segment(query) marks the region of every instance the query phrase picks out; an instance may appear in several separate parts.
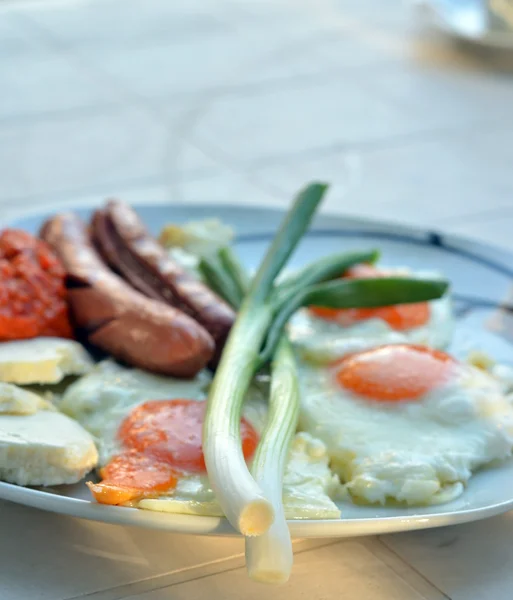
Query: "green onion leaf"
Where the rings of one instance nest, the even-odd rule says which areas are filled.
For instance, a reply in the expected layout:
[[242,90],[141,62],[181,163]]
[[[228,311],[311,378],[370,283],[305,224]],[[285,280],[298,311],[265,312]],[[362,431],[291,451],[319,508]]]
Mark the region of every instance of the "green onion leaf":
[[371,308],[429,301],[440,298],[448,290],[448,283],[443,280],[433,280],[399,277],[388,277],[386,278],[351,279],[340,279],[312,286],[299,290],[294,297],[290,299],[288,303],[282,305],[271,326],[263,349],[259,358],[261,366],[270,360],[275,350],[284,328],[291,316],[301,307],[311,305],[338,309],[361,308]]
[[202,257],[199,263],[198,268],[202,277],[209,287],[235,309],[239,307],[243,296],[235,284],[226,272],[222,264],[214,258]]

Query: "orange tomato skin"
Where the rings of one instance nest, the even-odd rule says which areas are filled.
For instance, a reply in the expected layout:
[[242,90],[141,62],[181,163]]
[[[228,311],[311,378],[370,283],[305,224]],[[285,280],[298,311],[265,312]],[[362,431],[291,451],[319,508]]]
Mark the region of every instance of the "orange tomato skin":
[[[154,497],[174,489],[180,477],[189,473],[202,473],[206,471],[202,447],[202,429],[207,402],[183,399],[148,401],[132,410],[119,426],[118,437],[123,449],[99,472],[102,480],[99,484],[88,482],[88,488],[99,503],[116,505],[123,504],[146,497]],[[243,452],[246,459],[252,458],[258,442],[258,434],[245,419],[241,419],[241,436]]]

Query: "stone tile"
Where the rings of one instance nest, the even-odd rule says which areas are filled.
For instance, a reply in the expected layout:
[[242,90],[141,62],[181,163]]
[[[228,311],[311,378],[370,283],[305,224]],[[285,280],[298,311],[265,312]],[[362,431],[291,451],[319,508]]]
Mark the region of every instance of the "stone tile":
[[258,184],[289,196],[306,181],[319,178],[331,182],[332,188],[325,206],[346,214],[394,220],[420,225],[435,225],[439,227],[462,222],[465,216],[493,207],[513,207],[513,186],[507,165],[513,161],[513,148],[509,141],[513,134],[512,129],[496,128],[481,132],[457,133],[437,136],[423,141],[398,142],[396,146],[385,143],[379,148],[329,152],[314,158],[278,162],[271,166],[254,170],[253,177]]
[[[321,72],[327,68],[332,68],[331,61],[321,55],[309,58],[303,54],[302,44],[307,44],[326,29],[312,25],[300,30],[292,26],[282,29],[275,25],[265,29],[265,43],[262,43],[262,29],[241,27],[229,32],[217,32],[196,38],[192,37],[163,40],[142,45],[118,46],[95,48],[78,48],[81,57],[89,66],[132,93],[147,99],[166,99],[184,95],[188,96],[208,93],[214,95],[223,90],[244,87],[252,83],[260,83],[269,79]],[[285,61],[282,70],[268,76],[263,71],[275,62]],[[287,71],[287,64],[291,64],[291,72]],[[299,50],[300,57],[293,56]]]
[[397,573],[395,569],[374,553],[372,544],[360,541],[346,541],[304,552],[296,556],[293,572],[289,583],[279,586],[267,586],[249,581],[244,568],[239,568],[168,587],[134,595],[134,600],[179,600],[183,599],[192,600],[203,598],[230,600],[241,598],[241,592],[246,600],[261,599],[263,594],[269,600],[287,598],[311,598],[331,600],[341,598],[350,590],[348,597],[375,600],[386,598],[397,600],[441,600],[442,596],[435,590],[426,586],[419,576],[405,578],[402,573]]
[[143,98],[157,98],[189,95],[213,89],[231,80],[242,66],[246,67],[251,60],[266,51],[244,41],[244,36],[231,35],[213,35],[195,40],[185,39],[171,40],[165,43],[139,46],[105,48],[100,51],[80,51],[83,58],[97,71],[109,77],[125,89]]
[[463,125],[470,126],[493,122],[509,122],[510,113],[509,107],[513,101],[513,78],[507,74],[502,75],[490,72],[484,72],[474,68],[459,69],[454,66],[427,66],[413,61],[409,64],[391,64],[384,69],[368,70],[360,79],[370,94],[376,95],[401,111],[405,118],[433,128],[450,128]]
[[135,0],[94,0],[96,1],[63,3],[48,10],[44,3],[34,6],[24,15],[52,34],[57,39],[74,46],[109,46],[144,45],[145,43],[164,42],[171,40],[201,38],[214,32],[221,32],[227,29],[230,19],[224,19],[222,10],[217,10],[215,3],[206,3],[199,0],[179,0],[171,2],[164,0],[146,0],[142,2]]
[[[0,540],[0,559],[3,565],[9,564],[9,569],[3,571],[0,583],[0,598],[7,600],[15,599],[61,600],[82,595],[179,570],[185,570],[201,564],[238,555],[243,552],[243,542],[238,539],[197,537],[91,522],[43,512],[1,501],[2,533]],[[23,523],[23,535],[20,535],[20,523]]]
[[[164,575],[158,576],[137,581],[136,583],[124,585],[87,595],[87,600],[119,600],[127,598],[137,598],[157,590],[170,590],[172,595],[172,591],[181,584],[188,581],[202,579],[209,579],[218,574],[226,572],[232,572],[237,569],[243,569],[245,563],[244,554],[241,552],[230,557],[197,564],[196,566],[189,568],[178,568]],[[296,557],[301,553],[311,551],[315,549],[332,545],[335,542],[321,539],[293,540],[294,553]],[[82,600],[82,596],[74,596],[66,600]],[[439,600],[439,597],[432,598],[428,600]]]
[[320,21],[323,17],[323,11],[329,3],[324,0],[298,0],[294,1],[288,0],[243,0],[242,2],[237,0],[229,0],[225,5],[237,8],[241,18],[246,17],[244,24],[248,26],[266,26],[276,24],[281,27],[288,26],[292,23],[302,26],[309,23]]
[[2,12],[0,15],[0,55],[5,59],[48,50],[43,40],[40,36],[35,36],[32,30],[21,16],[13,12]]
[[284,208],[288,206],[290,199],[286,194],[263,189],[254,182],[249,174],[240,173],[220,168],[217,175],[196,179],[178,176],[169,181],[169,188],[173,202],[205,204],[233,204],[238,205],[242,204]]
[[387,4],[387,10],[378,10],[376,0],[359,0],[355,2],[351,0],[339,0],[335,3],[341,14],[348,14],[364,23],[373,25],[378,24],[381,26],[396,26],[406,23],[410,23],[413,19],[411,8],[404,0],[390,0]]
[[59,194],[72,195],[79,192],[118,185],[128,186],[128,181],[136,186],[152,184],[157,180],[172,178],[175,172],[199,173],[212,170],[213,161],[179,137],[167,123],[162,122],[144,109],[133,106],[127,106],[26,124],[0,127],[0,199],[54,197]]
[[244,89],[253,85],[275,85],[299,78],[310,77],[315,77],[319,78],[333,73],[353,79],[359,77],[359,70],[372,66],[383,64],[393,58],[385,53],[377,52],[374,46],[366,40],[362,40],[357,36],[343,28],[337,28],[332,25],[314,32],[310,30],[303,35],[296,36],[291,40],[289,45],[282,48],[273,55],[263,59],[251,69],[241,75],[236,82],[232,85],[232,89]]
[[511,567],[513,560],[513,548],[511,544],[511,538],[513,530],[513,512],[505,515],[465,525],[383,537],[385,544],[422,574],[453,600],[510,600],[513,583],[513,574]]
[[13,55],[7,60],[0,61],[0,120],[37,116],[48,113],[53,113],[99,106],[120,102],[110,87],[100,83],[90,72],[85,70],[64,52],[42,51],[34,51]]
[[401,136],[411,135],[426,130],[422,124],[405,119],[401,111],[382,102],[380,98],[364,91],[342,73],[327,80],[280,89],[262,90],[244,94],[227,94],[213,99],[210,105],[205,104],[203,117],[198,121],[193,137],[200,147],[205,144],[215,145],[233,157],[234,162],[241,164],[255,162],[271,162],[284,157],[318,152],[335,147],[357,145],[372,145]]

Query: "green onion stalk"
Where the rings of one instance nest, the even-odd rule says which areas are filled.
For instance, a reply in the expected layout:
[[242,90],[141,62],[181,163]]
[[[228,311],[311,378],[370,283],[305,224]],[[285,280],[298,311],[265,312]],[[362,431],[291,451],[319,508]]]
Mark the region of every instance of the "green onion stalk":
[[209,395],[203,433],[203,449],[210,482],[223,511],[230,523],[245,536],[263,535],[269,528],[275,519],[275,511],[272,504],[250,473],[243,456],[240,437],[240,419],[243,402],[250,384],[259,364],[259,353],[274,315],[274,307],[270,296],[274,286],[274,281],[307,228],[326,190],[326,184],[312,184],[300,193],[276,235],[252,281],[226,343]]
[[[396,278],[333,280],[354,264],[375,261],[379,255],[376,251],[339,254],[320,259],[275,285],[275,280],[306,230],[326,190],[325,184],[313,183],[300,193],[273,240],[254,278],[250,280],[231,248],[222,248],[216,256],[203,261],[202,273],[208,283],[239,311],[225,347],[210,391],[203,433],[203,448],[209,479],[224,513],[232,525],[246,537],[246,559],[250,576],[260,581],[279,582],[287,580],[292,566],[292,548],[282,503],[282,480],[290,445],[296,429],[299,409],[299,392],[294,354],[284,331],[287,322],[293,313],[302,306],[315,305],[338,309],[382,306],[433,300],[446,293],[447,285],[445,281]],[[243,402],[256,371],[271,363],[271,382],[268,419],[249,471],[242,453],[240,435],[240,420]]]

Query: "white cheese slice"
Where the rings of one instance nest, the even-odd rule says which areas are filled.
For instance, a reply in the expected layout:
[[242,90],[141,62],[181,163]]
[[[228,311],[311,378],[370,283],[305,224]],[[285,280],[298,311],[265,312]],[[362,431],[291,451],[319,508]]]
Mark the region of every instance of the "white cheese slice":
[[92,359],[83,347],[76,341],[59,338],[43,337],[33,339],[0,343],[0,381],[23,385],[30,384],[52,384],[60,382],[66,375],[78,375],[86,373],[91,370],[94,364]]
[[42,409],[53,410],[52,404],[44,399],[39,395],[11,384],[0,382],[0,414],[25,415],[33,414]]
[[68,417],[56,411],[41,410],[33,414],[25,415],[14,415],[0,414],[0,479],[17,485],[55,485],[75,483],[81,480],[97,463],[97,452],[92,437],[77,423]]

